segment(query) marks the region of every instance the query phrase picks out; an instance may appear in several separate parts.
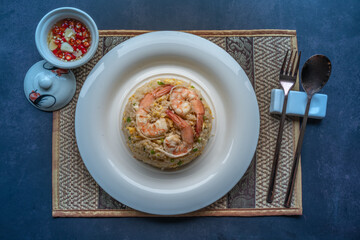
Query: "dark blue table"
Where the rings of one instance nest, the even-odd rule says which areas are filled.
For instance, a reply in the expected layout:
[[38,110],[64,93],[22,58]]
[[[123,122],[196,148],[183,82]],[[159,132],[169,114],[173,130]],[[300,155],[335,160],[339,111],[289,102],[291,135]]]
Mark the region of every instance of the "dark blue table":
[[[227,1],[223,0],[141,1],[59,1],[49,0],[45,2],[0,0],[0,96],[4,98],[0,102],[0,239],[100,239],[104,238],[133,239],[153,238],[160,239],[258,239],[360,239],[360,186],[359,182],[360,158],[358,154],[360,147],[360,70],[359,46],[360,42],[360,1],[278,1]],[[321,121],[312,119],[308,124],[302,154],[303,184],[303,217],[277,217],[233,218],[229,217],[173,218],[92,218],[66,218],[53,219],[51,215],[51,142],[52,114],[37,110],[28,103],[23,92],[23,79],[30,66],[41,59],[34,42],[34,34],[38,22],[47,12],[61,6],[73,6],[88,12],[96,22],[100,29],[141,29],[164,30],[219,29],[296,29],[298,34],[298,44],[303,56],[302,63],[313,54],[320,53],[327,55],[333,63],[333,71],[329,81],[322,92],[329,95],[327,117]]]

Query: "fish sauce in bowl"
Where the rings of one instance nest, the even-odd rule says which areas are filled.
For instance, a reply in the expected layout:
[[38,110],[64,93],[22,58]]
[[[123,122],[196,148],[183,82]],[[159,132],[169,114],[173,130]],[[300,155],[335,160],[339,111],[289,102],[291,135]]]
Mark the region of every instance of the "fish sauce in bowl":
[[88,51],[91,45],[91,34],[89,30],[86,25],[79,21],[71,18],[67,18],[57,22],[57,23],[53,25],[49,32],[48,37],[48,47],[57,58],[61,60],[66,62],[71,61],[75,61],[83,57]]

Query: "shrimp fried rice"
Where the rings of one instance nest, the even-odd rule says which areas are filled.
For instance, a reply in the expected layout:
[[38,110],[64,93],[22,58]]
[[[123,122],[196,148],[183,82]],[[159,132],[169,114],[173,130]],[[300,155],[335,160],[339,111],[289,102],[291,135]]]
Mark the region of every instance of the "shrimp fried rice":
[[189,83],[178,79],[157,79],[148,82],[139,87],[129,99],[125,107],[122,120],[122,130],[126,138],[127,144],[133,155],[137,159],[157,168],[164,169],[174,169],[185,165],[201,155],[211,135],[212,121],[213,118],[211,110],[208,104],[202,96],[200,91]]

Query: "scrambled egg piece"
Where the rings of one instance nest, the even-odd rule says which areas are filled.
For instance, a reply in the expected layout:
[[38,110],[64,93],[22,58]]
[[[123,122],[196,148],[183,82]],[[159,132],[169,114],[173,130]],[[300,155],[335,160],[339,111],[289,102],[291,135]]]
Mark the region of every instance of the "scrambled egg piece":
[[174,84],[175,80],[173,79],[165,79],[163,82],[166,84]]
[[132,135],[136,132],[136,128],[132,127],[127,127],[128,130],[130,135]]

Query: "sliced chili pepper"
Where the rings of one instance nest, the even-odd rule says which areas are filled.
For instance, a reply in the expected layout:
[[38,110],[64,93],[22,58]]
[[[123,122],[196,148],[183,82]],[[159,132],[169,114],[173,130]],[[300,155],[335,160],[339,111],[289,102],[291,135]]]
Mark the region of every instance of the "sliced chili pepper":
[[72,38],[69,39],[69,44],[72,45],[76,44],[75,43],[75,40]]
[[83,54],[84,54],[88,51],[84,48],[80,49]]
[[80,22],[77,22],[76,24],[76,28],[81,29],[82,25]]
[[72,56],[69,54],[65,54],[65,59],[69,61],[72,60]]
[[52,31],[54,34],[57,34],[60,30],[58,26],[55,26]]
[[80,39],[76,39],[76,43],[77,45],[81,44],[81,40]]
[[63,58],[64,54],[63,52],[59,51],[57,55],[57,57],[62,58]]
[[66,29],[69,25],[68,24],[66,21],[61,25],[61,27]]
[[88,48],[90,44],[89,44],[86,40],[83,44],[84,47]]
[[84,38],[82,35],[81,31],[80,33],[77,33],[76,36],[77,39],[83,40]]
[[60,27],[60,31],[63,32],[66,30],[66,27]]

